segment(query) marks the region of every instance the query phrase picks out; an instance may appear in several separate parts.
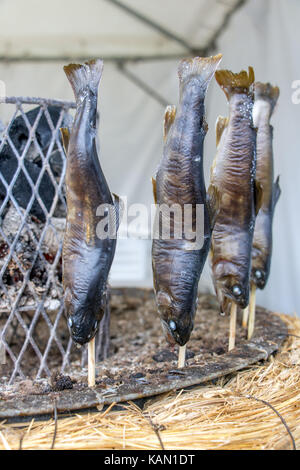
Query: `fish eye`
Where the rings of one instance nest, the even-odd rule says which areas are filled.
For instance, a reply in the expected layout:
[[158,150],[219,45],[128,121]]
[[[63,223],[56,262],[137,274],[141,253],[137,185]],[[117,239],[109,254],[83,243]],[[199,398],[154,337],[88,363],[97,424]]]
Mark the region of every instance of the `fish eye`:
[[239,297],[242,293],[242,291],[239,285],[234,285],[232,288],[232,292],[235,297]]
[[255,274],[256,279],[260,280],[262,277],[262,272],[260,270],[256,270],[254,274]]
[[177,327],[176,324],[173,320],[170,320],[169,325],[169,326],[172,331],[175,331]]
[[69,317],[67,321],[70,328],[72,328],[73,324],[73,321],[71,317]]

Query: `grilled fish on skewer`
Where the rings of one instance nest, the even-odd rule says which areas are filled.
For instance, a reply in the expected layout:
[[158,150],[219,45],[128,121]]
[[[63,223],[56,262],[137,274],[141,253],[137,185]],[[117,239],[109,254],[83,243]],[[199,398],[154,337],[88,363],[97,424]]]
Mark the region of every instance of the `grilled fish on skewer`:
[[249,286],[252,242],[255,216],[254,195],[255,187],[255,156],[256,134],[252,119],[254,70],[249,66],[249,72],[242,71],[238,75],[226,70],[216,71],[216,80],[224,91],[229,102],[229,118],[219,118],[217,124],[217,153],[211,171],[211,181],[208,194],[213,194],[217,192],[221,195],[220,206],[212,236],[211,262],[214,284],[222,312],[228,312],[229,304],[233,301],[243,308],[247,307],[249,300]]
[[254,125],[257,129],[256,159],[256,180],[260,185],[262,193],[261,202],[261,206],[256,218],[252,251],[252,257],[251,280],[258,288],[263,289],[267,282],[269,275],[272,251],[272,225],[275,206],[280,196],[279,177],[273,182],[274,175],[273,168],[273,151],[272,147],[273,133],[273,129],[269,122],[279,95],[279,87],[274,87],[268,83],[265,84],[258,82],[255,85],[255,100],[253,112]]
[[[221,59],[221,54],[213,57],[188,59],[181,62],[178,69],[180,84],[180,101],[177,112],[175,107],[168,107],[165,116],[165,138],[164,153],[157,172],[156,179],[153,183],[155,200],[158,206],[158,212],[163,204],[169,209],[174,205],[181,210],[182,220],[179,227],[182,231],[182,238],[176,236],[174,223],[169,239],[158,238],[153,240],[152,253],[152,261],[155,293],[158,310],[166,337],[170,344],[178,343],[182,347],[188,341],[192,330],[197,301],[198,282],[208,253],[212,228],[213,206],[210,215],[210,208],[208,203],[203,173],[203,144],[207,129],[205,118],[204,100],[207,88]],[[184,227],[184,209],[186,205],[190,205],[192,226],[196,226],[197,205],[203,205],[203,215],[204,233],[200,244],[191,241],[190,236]],[[170,219],[174,222],[171,215]]]
[[65,304],[71,336],[76,343],[83,344],[90,341],[95,335],[105,311],[107,281],[116,246],[116,237],[99,237],[97,233],[97,226],[99,222],[97,211],[100,205],[105,205],[107,212],[111,208],[113,212],[117,212],[113,199],[100,165],[96,148],[96,121],[98,88],[102,73],[103,65],[102,60],[94,60],[81,65],[73,64],[67,65],[64,69],[73,89],[77,105],[75,118],[70,136],[66,130],[62,129],[64,145],[67,150],[66,188],[67,208],[67,221],[63,249],[63,282],[65,293]]

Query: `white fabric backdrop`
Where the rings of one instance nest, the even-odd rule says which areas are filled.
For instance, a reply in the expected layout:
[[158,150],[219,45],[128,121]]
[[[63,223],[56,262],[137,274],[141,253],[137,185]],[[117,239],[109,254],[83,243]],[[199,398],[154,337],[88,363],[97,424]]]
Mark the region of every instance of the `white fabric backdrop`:
[[[300,128],[299,124],[300,106],[292,103],[292,82],[300,78],[299,44],[300,36],[298,21],[300,17],[300,4],[298,0],[248,0],[247,4],[238,11],[218,40],[218,51],[223,53],[222,66],[237,71],[250,65],[254,66],[257,80],[269,81],[280,86],[281,93],[277,109],[273,118],[274,134],[275,171],[281,175],[282,195],[276,209],[274,228],[274,252],[270,279],[267,288],[258,294],[258,302],[266,307],[290,313],[295,311],[300,312],[300,293],[298,289],[300,254],[298,243],[300,228],[299,217],[299,150]],[[111,63],[105,65],[99,100],[101,116],[100,126],[101,162],[112,190],[120,195],[127,195],[129,203],[143,202],[149,205],[153,202],[150,178],[154,173],[162,153],[162,122],[164,111],[163,107],[140,90],[118,71]],[[40,96],[67,99],[73,99],[71,90],[62,70],[63,63],[0,63],[0,79],[5,81],[8,95]],[[151,285],[150,242],[120,240],[112,274],[113,284]],[[164,97],[170,104],[178,101],[177,61],[161,61],[127,66]],[[205,146],[205,170],[207,178],[215,150],[215,120],[218,115],[227,113],[226,97],[216,84],[212,82],[207,99],[207,110],[209,129]],[[200,282],[200,290],[207,290],[212,288],[207,266]],[[7,115],[7,105],[0,105],[0,119]],[[126,276],[126,267],[131,275]]]

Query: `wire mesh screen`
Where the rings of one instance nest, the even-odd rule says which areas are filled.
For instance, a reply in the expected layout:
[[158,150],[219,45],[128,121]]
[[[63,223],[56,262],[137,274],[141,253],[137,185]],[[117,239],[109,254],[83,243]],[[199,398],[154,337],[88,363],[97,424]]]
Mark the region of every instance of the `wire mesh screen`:
[[65,225],[66,207],[64,191],[64,181],[66,166],[66,160],[60,137],[60,127],[71,127],[74,103],[35,98],[14,98],[5,98],[0,107],[9,108],[11,116],[7,125],[2,126],[0,149],[0,337],[2,378],[12,383],[16,377],[24,378],[28,377],[37,378],[50,374],[53,366],[59,366],[63,371],[70,358],[71,343],[63,311],[62,266],[61,258],[63,234]]

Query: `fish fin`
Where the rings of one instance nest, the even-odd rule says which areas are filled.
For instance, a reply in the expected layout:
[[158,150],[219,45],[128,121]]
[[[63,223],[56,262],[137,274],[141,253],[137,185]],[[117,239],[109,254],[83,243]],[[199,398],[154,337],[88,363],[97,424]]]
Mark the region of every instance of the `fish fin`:
[[71,85],[76,99],[77,100],[80,95],[88,89],[92,91],[95,94],[97,94],[98,88],[102,74],[103,68],[103,62],[100,58],[95,60],[91,60],[82,64],[71,64],[64,66],[64,70]]
[[119,227],[123,217],[124,211],[124,203],[123,201],[117,194],[113,193],[114,203],[115,208],[116,212],[116,231],[118,231]]
[[254,182],[254,199],[255,213],[256,217],[262,205],[263,191],[263,189],[260,183],[256,180]]
[[219,116],[218,117],[216,123],[216,146],[218,146],[221,139],[221,137],[225,128],[227,127],[229,121],[227,117]]
[[179,64],[178,70],[178,74],[181,86],[190,79],[196,76],[198,77],[202,87],[205,92],[222,58],[222,53],[214,56],[208,57],[197,57],[189,59],[183,59]]
[[159,291],[156,293],[156,297],[157,305],[162,306],[169,306],[173,303],[172,302],[171,298],[169,294],[163,291]]
[[156,181],[152,176],[152,183],[153,191],[154,201],[156,205],[157,203],[157,194]]
[[272,111],[273,111],[278,99],[280,91],[278,86],[273,86],[269,83],[267,83],[255,82],[254,89],[255,87],[255,99],[257,100],[262,99],[260,100],[268,101],[271,105],[271,107]]
[[279,179],[280,177],[278,176],[275,182],[274,184],[273,182],[273,211],[275,207],[281,194],[281,189],[279,183]]
[[64,149],[66,155],[67,155],[69,143],[70,135],[70,133],[68,128],[60,128],[61,136]]
[[220,208],[221,197],[218,189],[215,185],[211,184],[210,185],[207,192],[207,202],[210,220],[211,230],[213,230],[216,221]]
[[166,141],[168,133],[175,119],[176,113],[176,106],[174,105],[171,105],[167,106],[165,111],[164,120],[163,135],[164,141]]
[[243,70],[238,73],[234,73],[228,70],[220,70],[216,71],[215,76],[217,82],[220,86],[224,92],[228,100],[233,93],[240,92],[240,93],[244,92],[248,92],[255,79],[253,67],[249,66],[247,72]]

